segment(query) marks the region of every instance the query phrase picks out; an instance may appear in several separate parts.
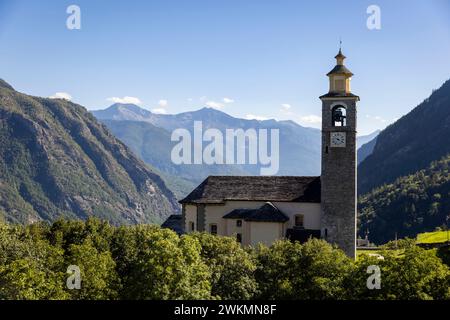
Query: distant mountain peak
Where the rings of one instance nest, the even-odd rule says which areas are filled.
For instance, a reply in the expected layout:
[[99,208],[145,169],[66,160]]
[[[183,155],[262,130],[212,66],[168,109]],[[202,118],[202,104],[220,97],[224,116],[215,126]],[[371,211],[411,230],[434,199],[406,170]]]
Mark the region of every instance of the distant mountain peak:
[[121,110],[125,109],[131,111],[141,113],[146,113],[150,112],[150,111],[135,104],[128,104],[120,103],[116,103],[105,109],[108,110],[108,109],[115,110]]
[[226,114],[226,113],[222,111],[215,108],[205,106],[195,111],[192,112],[196,112],[207,113],[216,114]]

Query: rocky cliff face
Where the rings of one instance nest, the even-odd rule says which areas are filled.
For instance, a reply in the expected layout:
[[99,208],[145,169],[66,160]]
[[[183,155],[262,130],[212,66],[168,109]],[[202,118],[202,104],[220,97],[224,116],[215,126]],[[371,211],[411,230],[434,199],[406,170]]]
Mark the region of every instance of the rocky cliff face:
[[162,179],[128,149],[123,143],[118,140],[83,107],[65,100],[34,97],[17,92],[9,85],[0,79],[0,210],[7,220],[12,222],[27,223],[39,220],[53,221],[59,217],[82,218],[96,216],[116,224],[160,222],[172,213],[177,212],[179,208],[173,193],[168,189]]

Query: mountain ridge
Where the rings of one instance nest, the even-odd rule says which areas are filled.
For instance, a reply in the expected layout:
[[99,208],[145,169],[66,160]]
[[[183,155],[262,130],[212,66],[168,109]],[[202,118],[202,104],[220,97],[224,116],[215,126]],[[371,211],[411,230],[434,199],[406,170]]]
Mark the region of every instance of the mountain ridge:
[[448,80],[438,89],[433,91],[431,95],[411,111],[389,126],[378,135],[373,151],[358,167],[358,192],[363,194],[383,184],[393,182],[396,178],[410,174],[425,168],[433,161],[437,161],[450,152],[450,145],[447,140],[450,135],[450,80]]
[[[194,187],[210,175],[260,175],[261,165],[242,164],[224,165],[173,165],[170,160],[170,151],[178,143],[170,141],[171,131],[180,128],[187,129],[192,135],[195,121],[201,121],[204,131],[210,128],[218,129],[224,136],[227,129],[252,129],[256,130],[265,129],[269,132],[273,129],[278,129],[280,137],[279,141],[280,147],[280,165],[277,175],[297,175],[316,176],[320,174],[320,156],[321,152],[320,145],[321,134],[319,129],[303,127],[291,120],[277,121],[273,119],[265,120],[252,120],[236,118],[221,111],[211,108],[204,108],[173,115],[160,115],[148,113],[146,119],[136,120],[136,116],[127,112],[114,113],[114,108],[109,107],[103,111],[94,111],[93,114],[101,121],[105,123],[114,134],[132,148],[135,153],[140,155],[142,159],[162,172],[180,177],[193,183]],[[148,151],[154,149],[163,150],[165,161],[155,158],[156,156]],[[165,133],[154,129],[156,128],[163,129]],[[184,190],[185,194],[192,190]],[[164,147],[161,142],[165,141]]]
[[104,125],[100,123],[83,107],[63,99],[52,99],[30,96],[16,91],[2,79],[0,85],[0,207],[7,221],[25,223],[42,220],[53,221],[61,216],[85,219],[92,214],[115,223],[138,223],[161,222],[169,215],[179,210],[175,197],[165,184],[163,180],[132,153],[125,144],[115,138]]

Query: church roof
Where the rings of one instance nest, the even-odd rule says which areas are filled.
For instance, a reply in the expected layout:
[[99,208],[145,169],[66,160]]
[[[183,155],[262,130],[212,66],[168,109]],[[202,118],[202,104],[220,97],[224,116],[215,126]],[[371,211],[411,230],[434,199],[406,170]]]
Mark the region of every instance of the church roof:
[[172,214],[174,215],[170,215],[161,226],[163,228],[167,228],[172,230],[179,234],[182,234],[183,232],[182,221],[182,215],[180,214]]
[[340,97],[348,97],[357,98],[358,102],[359,100],[359,96],[356,95],[351,93],[345,92],[328,92],[328,93],[321,96],[318,98],[325,98],[329,97],[333,98]]
[[320,203],[321,188],[320,177],[282,176],[211,176],[206,179],[186,197],[179,203],[190,203],[195,204],[199,203],[210,204],[221,204],[228,200],[245,201],[302,202],[311,202]]
[[337,55],[334,57],[337,59],[344,59],[346,58],[345,54],[344,56],[341,49],[339,49],[339,51]]
[[268,202],[260,208],[256,209],[236,209],[222,217],[228,219],[241,219],[246,221],[269,222],[285,222],[290,219],[285,215],[275,206],[272,203]]
[[327,75],[328,76],[332,74],[342,74],[346,75],[353,76],[353,74],[349,69],[344,66],[346,65],[339,65],[339,64],[335,66]]

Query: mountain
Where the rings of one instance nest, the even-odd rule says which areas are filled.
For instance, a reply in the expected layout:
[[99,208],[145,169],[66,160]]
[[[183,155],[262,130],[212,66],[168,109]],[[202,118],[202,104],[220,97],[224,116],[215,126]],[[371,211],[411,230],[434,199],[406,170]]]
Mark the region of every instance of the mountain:
[[413,174],[396,179],[393,183],[382,186],[359,198],[359,232],[362,237],[368,229],[370,240],[378,244],[384,243],[395,238],[396,234],[399,238],[406,237],[415,238],[418,233],[432,231],[437,227],[446,226],[446,219],[450,217],[450,154],[439,161],[434,162],[424,169]]
[[382,131],[377,138],[373,151],[358,167],[358,188],[359,194],[364,194],[381,185],[391,183],[399,177],[414,173],[427,167],[432,161],[436,161],[450,153],[450,79],[431,94],[432,95],[406,115]]
[[169,215],[180,210],[173,194],[166,186],[162,178],[134,155],[128,147],[114,137],[104,125],[100,123],[83,107],[65,100],[34,97],[17,92],[1,79],[0,84],[0,213],[8,222],[27,223],[41,220],[52,221],[60,217],[85,219],[89,216],[96,216],[107,220],[115,224],[161,222]]
[[377,130],[367,135],[362,136],[358,136],[357,139],[357,147],[360,148],[364,145],[371,141],[377,137],[381,131],[382,130]]
[[144,121],[152,116],[151,112],[139,107],[139,106],[132,104],[127,104],[117,103],[112,105],[108,108],[104,110],[98,110],[91,112],[99,119],[121,120],[140,121]]
[[168,186],[176,195],[178,199],[184,198],[188,193],[208,175],[218,175],[222,174],[237,175],[246,175],[245,171],[237,169],[233,166],[219,165],[175,165],[171,159],[171,153],[173,145],[170,134],[167,130],[155,126],[147,122],[127,121],[103,120],[103,123],[109,128],[111,132],[128,146],[137,155],[145,162],[149,164],[156,169],[166,182]]
[[377,140],[377,137],[381,131],[382,130],[376,130],[370,134],[362,136],[357,137],[357,158],[358,164],[360,163],[372,153]]
[[[204,108],[194,111],[171,115],[154,114],[137,106],[121,105],[116,104],[104,110],[92,112],[96,117],[107,125],[110,130],[146,162],[158,169],[163,174],[179,177],[194,186],[202,181],[209,175],[259,175],[262,166],[258,164],[232,165],[175,165],[170,158],[171,150],[179,142],[172,142],[170,138],[173,130],[180,128],[186,129],[193,135],[194,121],[202,121],[203,131],[210,128],[218,129],[225,136],[226,129],[253,129],[257,131],[263,129],[278,129],[280,137],[280,161],[278,175],[320,175],[320,130],[303,127],[292,121],[285,121],[267,120],[263,121],[242,119],[236,118],[218,110],[210,108]],[[184,189],[184,194],[191,191],[191,187]]]
[[376,137],[359,147],[357,151],[357,158],[358,164],[359,164],[367,158],[372,153],[377,141],[377,135]]

